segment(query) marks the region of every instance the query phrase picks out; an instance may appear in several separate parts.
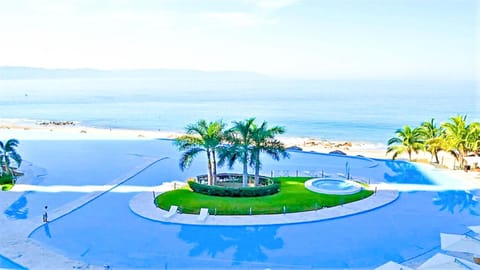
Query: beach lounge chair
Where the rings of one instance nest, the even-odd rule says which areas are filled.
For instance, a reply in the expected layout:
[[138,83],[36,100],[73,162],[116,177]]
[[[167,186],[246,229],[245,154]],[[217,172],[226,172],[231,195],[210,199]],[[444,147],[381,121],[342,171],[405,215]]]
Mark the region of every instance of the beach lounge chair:
[[209,215],[208,208],[201,208],[200,213],[197,219],[199,221],[203,222],[207,219]]
[[178,210],[178,206],[174,205],[171,205],[171,206],[168,212],[163,216],[165,219],[169,219],[170,218],[176,214]]

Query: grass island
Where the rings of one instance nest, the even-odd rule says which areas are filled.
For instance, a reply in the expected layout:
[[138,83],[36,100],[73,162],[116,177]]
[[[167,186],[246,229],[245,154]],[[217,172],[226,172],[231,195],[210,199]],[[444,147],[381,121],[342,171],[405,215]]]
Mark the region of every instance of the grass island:
[[278,177],[273,179],[280,183],[280,188],[278,193],[272,195],[257,197],[227,197],[213,196],[197,193],[191,190],[189,186],[163,193],[157,196],[154,203],[160,208],[168,211],[171,205],[176,205],[181,209],[182,213],[191,214],[198,214],[201,208],[208,208],[210,213],[215,215],[244,215],[273,214],[290,213],[317,210],[326,207],[331,207],[348,203],[363,199],[373,194],[373,192],[366,184],[360,183],[363,187],[360,191],[354,194],[346,195],[334,195],[318,193],[308,190],[305,186],[305,182],[312,177]]
[[[226,124],[219,120],[211,122],[202,119],[197,122],[186,127],[186,134],[177,138],[174,143],[182,153],[179,163],[181,170],[188,168],[195,157],[200,153],[206,153],[207,161],[207,174],[203,176],[198,176],[195,181],[189,181],[186,187],[161,194],[155,198],[155,205],[164,210],[169,210],[171,206],[177,206],[183,214],[198,214],[202,208],[208,208],[209,213],[215,215],[252,215],[302,212],[340,205],[362,199],[374,194],[364,183],[360,191],[347,195],[327,194],[311,191],[305,187],[305,182],[312,177],[281,177],[271,178],[260,176],[261,160],[261,153],[276,160],[289,157],[284,144],[275,137],[284,133],[285,129],[279,126],[269,127],[267,122],[257,123],[253,117],[242,121],[233,121],[233,127],[227,129]],[[231,170],[236,161],[242,165],[242,173],[227,181],[220,179],[225,176],[230,179],[235,174],[217,174],[217,166],[227,165]],[[248,171],[249,166],[254,169],[254,173],[249,176]]]

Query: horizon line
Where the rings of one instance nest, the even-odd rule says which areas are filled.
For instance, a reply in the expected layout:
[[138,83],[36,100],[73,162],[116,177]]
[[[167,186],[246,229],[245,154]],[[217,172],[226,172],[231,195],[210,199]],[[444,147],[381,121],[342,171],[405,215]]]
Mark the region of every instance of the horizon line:
[[[408,77],[402,78],[401,76],[391,77],[385,77],[357,76],[350,77],[342,76],[312,76],[307,75],[303,76],[285,75],[275,75],[267,74],[255,71],[239,70],[207,70],[203,69],[181,68],[155,67],[150,67],[128,68],[124,67],[116,68],[80,67],[48,67],[44,66],[12,65],[1,65],[0,69],[34,69],[46,71],[67,71],[71,72],[80,71],[105,72],[149,72],[153,71],[190,72],[203,73],[206,75],[213,73],[221,73],[235,75],[235,74],[242,75],[258,76],[258,79],[291,80],[314,81],[465,81],[478,82],[480,85],[480,78],[448,78],[444,77],[436,78],[428,77],[420,78]],[[40,79],[43,77],[37,77],[35,78],[17,78],[20,79]],[[0,74],[0,81],[5,79]],[[53,76],[47,79],[54,79]]]

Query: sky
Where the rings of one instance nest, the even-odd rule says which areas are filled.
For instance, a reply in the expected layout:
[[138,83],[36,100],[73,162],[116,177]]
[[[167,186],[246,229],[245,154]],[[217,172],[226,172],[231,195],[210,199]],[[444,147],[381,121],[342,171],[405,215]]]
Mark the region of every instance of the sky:
[[476,79],[476,65],[480,60],[478,55],[480,8],[477,0],[14,0],[0,0],[0,66],[24,66],[54,68],[132,69],[145,68],[191,69],[210,71],[250,71],[281,78],[314,79]]

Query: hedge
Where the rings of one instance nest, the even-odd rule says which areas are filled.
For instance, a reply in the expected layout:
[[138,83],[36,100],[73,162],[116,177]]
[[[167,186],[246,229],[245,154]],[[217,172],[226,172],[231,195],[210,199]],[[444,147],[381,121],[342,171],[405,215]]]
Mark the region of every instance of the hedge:
[[213,196],[230,197],[256,197],[263,196],[272,195],[279,192],[280,188],[280,184],[278,180],[273,180],[272,184],[266,186],[252,187],[243,187],[237,188],[216,186],[212,186],[198,183],[194,181],[188,181],[189,186],[194,192]]
[[12,184],[13,180],[14,182],[13,175],[4,173],[0,173],[0,185],[7,184]]

